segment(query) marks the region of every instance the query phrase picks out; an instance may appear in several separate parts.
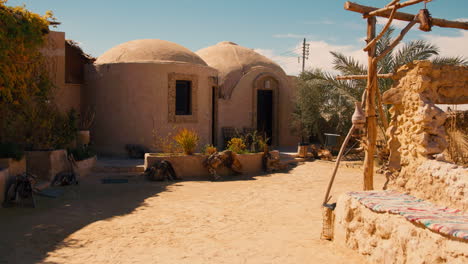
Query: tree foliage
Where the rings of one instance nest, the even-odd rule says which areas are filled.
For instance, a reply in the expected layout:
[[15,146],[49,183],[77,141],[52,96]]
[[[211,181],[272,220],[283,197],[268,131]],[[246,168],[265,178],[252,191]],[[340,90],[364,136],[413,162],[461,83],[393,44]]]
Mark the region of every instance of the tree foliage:
[[12,142],[20,144],[29,149],[49,149],[65,147],[76,135],[76,114],[71,112],[67,115],[60,113],[54,104],[52,96],[52,90],[54,86],[47,71],[47,61],[41,52],[41,48],[45,45],[50,23],[49,19],[54,20],[53,14],[49,12],[42,16],[29,11],[24,7],[12,7],[6,6],[7,0],[0,0],[0,128],[0,142]]
[[49,24],[48,19],[54,16],[49,12],[43,16],[33,13],[22,7],[9,7],[5,5],[6,1],[2,0],[0,3],[0,87],[0,102],[18,104],[32,97],[39,96],[43,97],[47,96],[51,85],[44,66],[45,61],[39,50],[44,44]]

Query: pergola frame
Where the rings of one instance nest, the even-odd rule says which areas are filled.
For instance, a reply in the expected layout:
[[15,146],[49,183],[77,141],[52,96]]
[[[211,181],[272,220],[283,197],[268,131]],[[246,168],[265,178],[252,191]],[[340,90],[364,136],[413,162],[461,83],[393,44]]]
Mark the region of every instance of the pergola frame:
[[[397,11],[402,8],[423,2],[430,2],[430,0],[410,0],[400,3],[400,0],[391,0],[385,7],[381,8],[370,7],[357,4],[349,1],[345,2],[344,9],[362,14],[364,19],[367,19],[367,45],[363,48],[368,54],[368,71],[367,75],[338,76],[337,79],[342,80],[363,79],[367,79],[367,86],[362,98],[363,104],[365,109],[366,121],[365,155],[364,166],[364,173],[363,190],[373,190],[374,162],[374,156],[376,147],[377,125],[377,117],[376,110],[377,108],[385,129],[388,127],[388,122],[384,114],[380,100],[380,93],[378,86],[377,78],[391,78],[393,74],[378,74],[378,70],[377,65],[379,61],[399,44],[409,30],[417,23],[424,24],[429,27],[435,26],[468,30],[468,22],[450,21],[438,18],[424,17],[421,11],[415,15],[399,12]],[[376,43],[384,34],[390,26],[393,20],[409,21],[408,25],[403,28],[398,36],[380,54],[376,54]],[[376,35],[376,16],[389,18],[386,24],[378,35]],[[378,103],[376,108],[376,98]],[[338,156],[337,160],[342,158]]]

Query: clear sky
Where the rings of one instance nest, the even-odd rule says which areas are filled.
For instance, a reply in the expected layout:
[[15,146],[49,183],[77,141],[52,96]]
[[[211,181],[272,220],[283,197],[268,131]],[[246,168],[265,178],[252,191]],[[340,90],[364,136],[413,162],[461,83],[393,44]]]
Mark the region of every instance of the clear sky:
[[[358,13],[343,10],[344,0],[307,0],[302,1],[270,0],[237,0],[231,1],[217,0],[61,0],[8,0],[7,5],[13,6],[25,4],[27,8],[37,13],[44,14],[46,10],[52,10],[61,23],[55,30],[66,32],[66,38],[79,42],[85,51],[96,57],[114,46],[124,42],[136,39],[153,38],[162,39],[178,43],[194,51],[227,40],[254,49],[278,62],[290,74],[298,74],[300,67],[297,62],[298,48],[305,36],[310,44],[310,55],[306,67],[316,67],[331,68],[331,58],[328,51],[336,50],[363,60],[365,55],[361,50],[364,44],[363,39],[366,33],[365,22]],[[443,55],[462,55],[468,57],[468,33],[462,30],[434,28],[432,32],[427,33],[419,31],[415,25],[407,39],[421,38],[429,40],[440,46]],[[434,17],[452,20],[459,19],[468,19],[468,0],[434,0],[428,4],[428,8]],[[354,0],[361,4],[382,7],[390,0]],[[416,13],[423,5],[422,3],[414,7],[404,8],[402,12]],[[397,22],[396,26],[401,28],[405,24]]]

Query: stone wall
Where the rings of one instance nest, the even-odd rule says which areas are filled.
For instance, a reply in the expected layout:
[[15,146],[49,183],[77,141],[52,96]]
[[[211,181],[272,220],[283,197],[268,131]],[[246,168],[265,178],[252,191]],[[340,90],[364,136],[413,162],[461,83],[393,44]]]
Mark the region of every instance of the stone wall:
[[433,161],[436,157],[442,161],[441,153],[447,148],[447,136],[444,125],[447,115],[435,104],[468,104],[468,67],[464,66],[434,65],[429,61],[416,61],[400,68],[394,76],[395,82],[393,88],[383,94],[383,103],[392,104],[390,111],[392,117],[387,133],[389,140],[390,155],[389,160],[389,168],[392,173],[387,187],[409,192],[418,197],[428,199],[434,202],[466,210],[467,206],[465,195],[468,191],[468,169],[455,166],[448,163]]
[[334,241],[342,246],[346,246],[366,256],[370,263],[409,263],[413,264],[422,263],[468,263],[468,243],[449,238],[433,232],[421,226],[416,225],[406,220],[403,216],[386,213],[377,213],[372,211],[361,204],[355,199],[346,194],[339,197],[335,211],[336,216],[335,221],[335,230]]
[[428,200],[440,205],[463,210],[468,212],[468,169],[454,164],[433,160],[426,160],[422,162],[403,167],[401,172],[396,172],[390,179],[390,188],[404,192],[408,192],[417,197]]

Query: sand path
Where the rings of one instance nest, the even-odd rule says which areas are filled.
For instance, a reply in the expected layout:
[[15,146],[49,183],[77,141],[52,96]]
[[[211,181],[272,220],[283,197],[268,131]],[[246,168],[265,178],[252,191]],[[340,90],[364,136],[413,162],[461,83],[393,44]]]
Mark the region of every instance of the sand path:
[[[139,182],[131,182],[127,184],[96,184],[96,179],[88,179],[79,186],[67,187],[65,196],[55,200],[43,198],[38,201],[39,209],[1,209],[0,228],[2,236],[0,243],[0,263],[283,263],[365,263],[364,259],[355,253],[343,248],[337,248],[333,243],[319,239],[322,220],[320,205],[333,164],[328,162],[316,161],[300,165],[289,172],[223,182],[195,181],[179,182],[174,184]],[[335,185],[334,194],[361,188],[361,169],[341,168]],[[384,179],[378,174],[375,185],[381,187]]]

